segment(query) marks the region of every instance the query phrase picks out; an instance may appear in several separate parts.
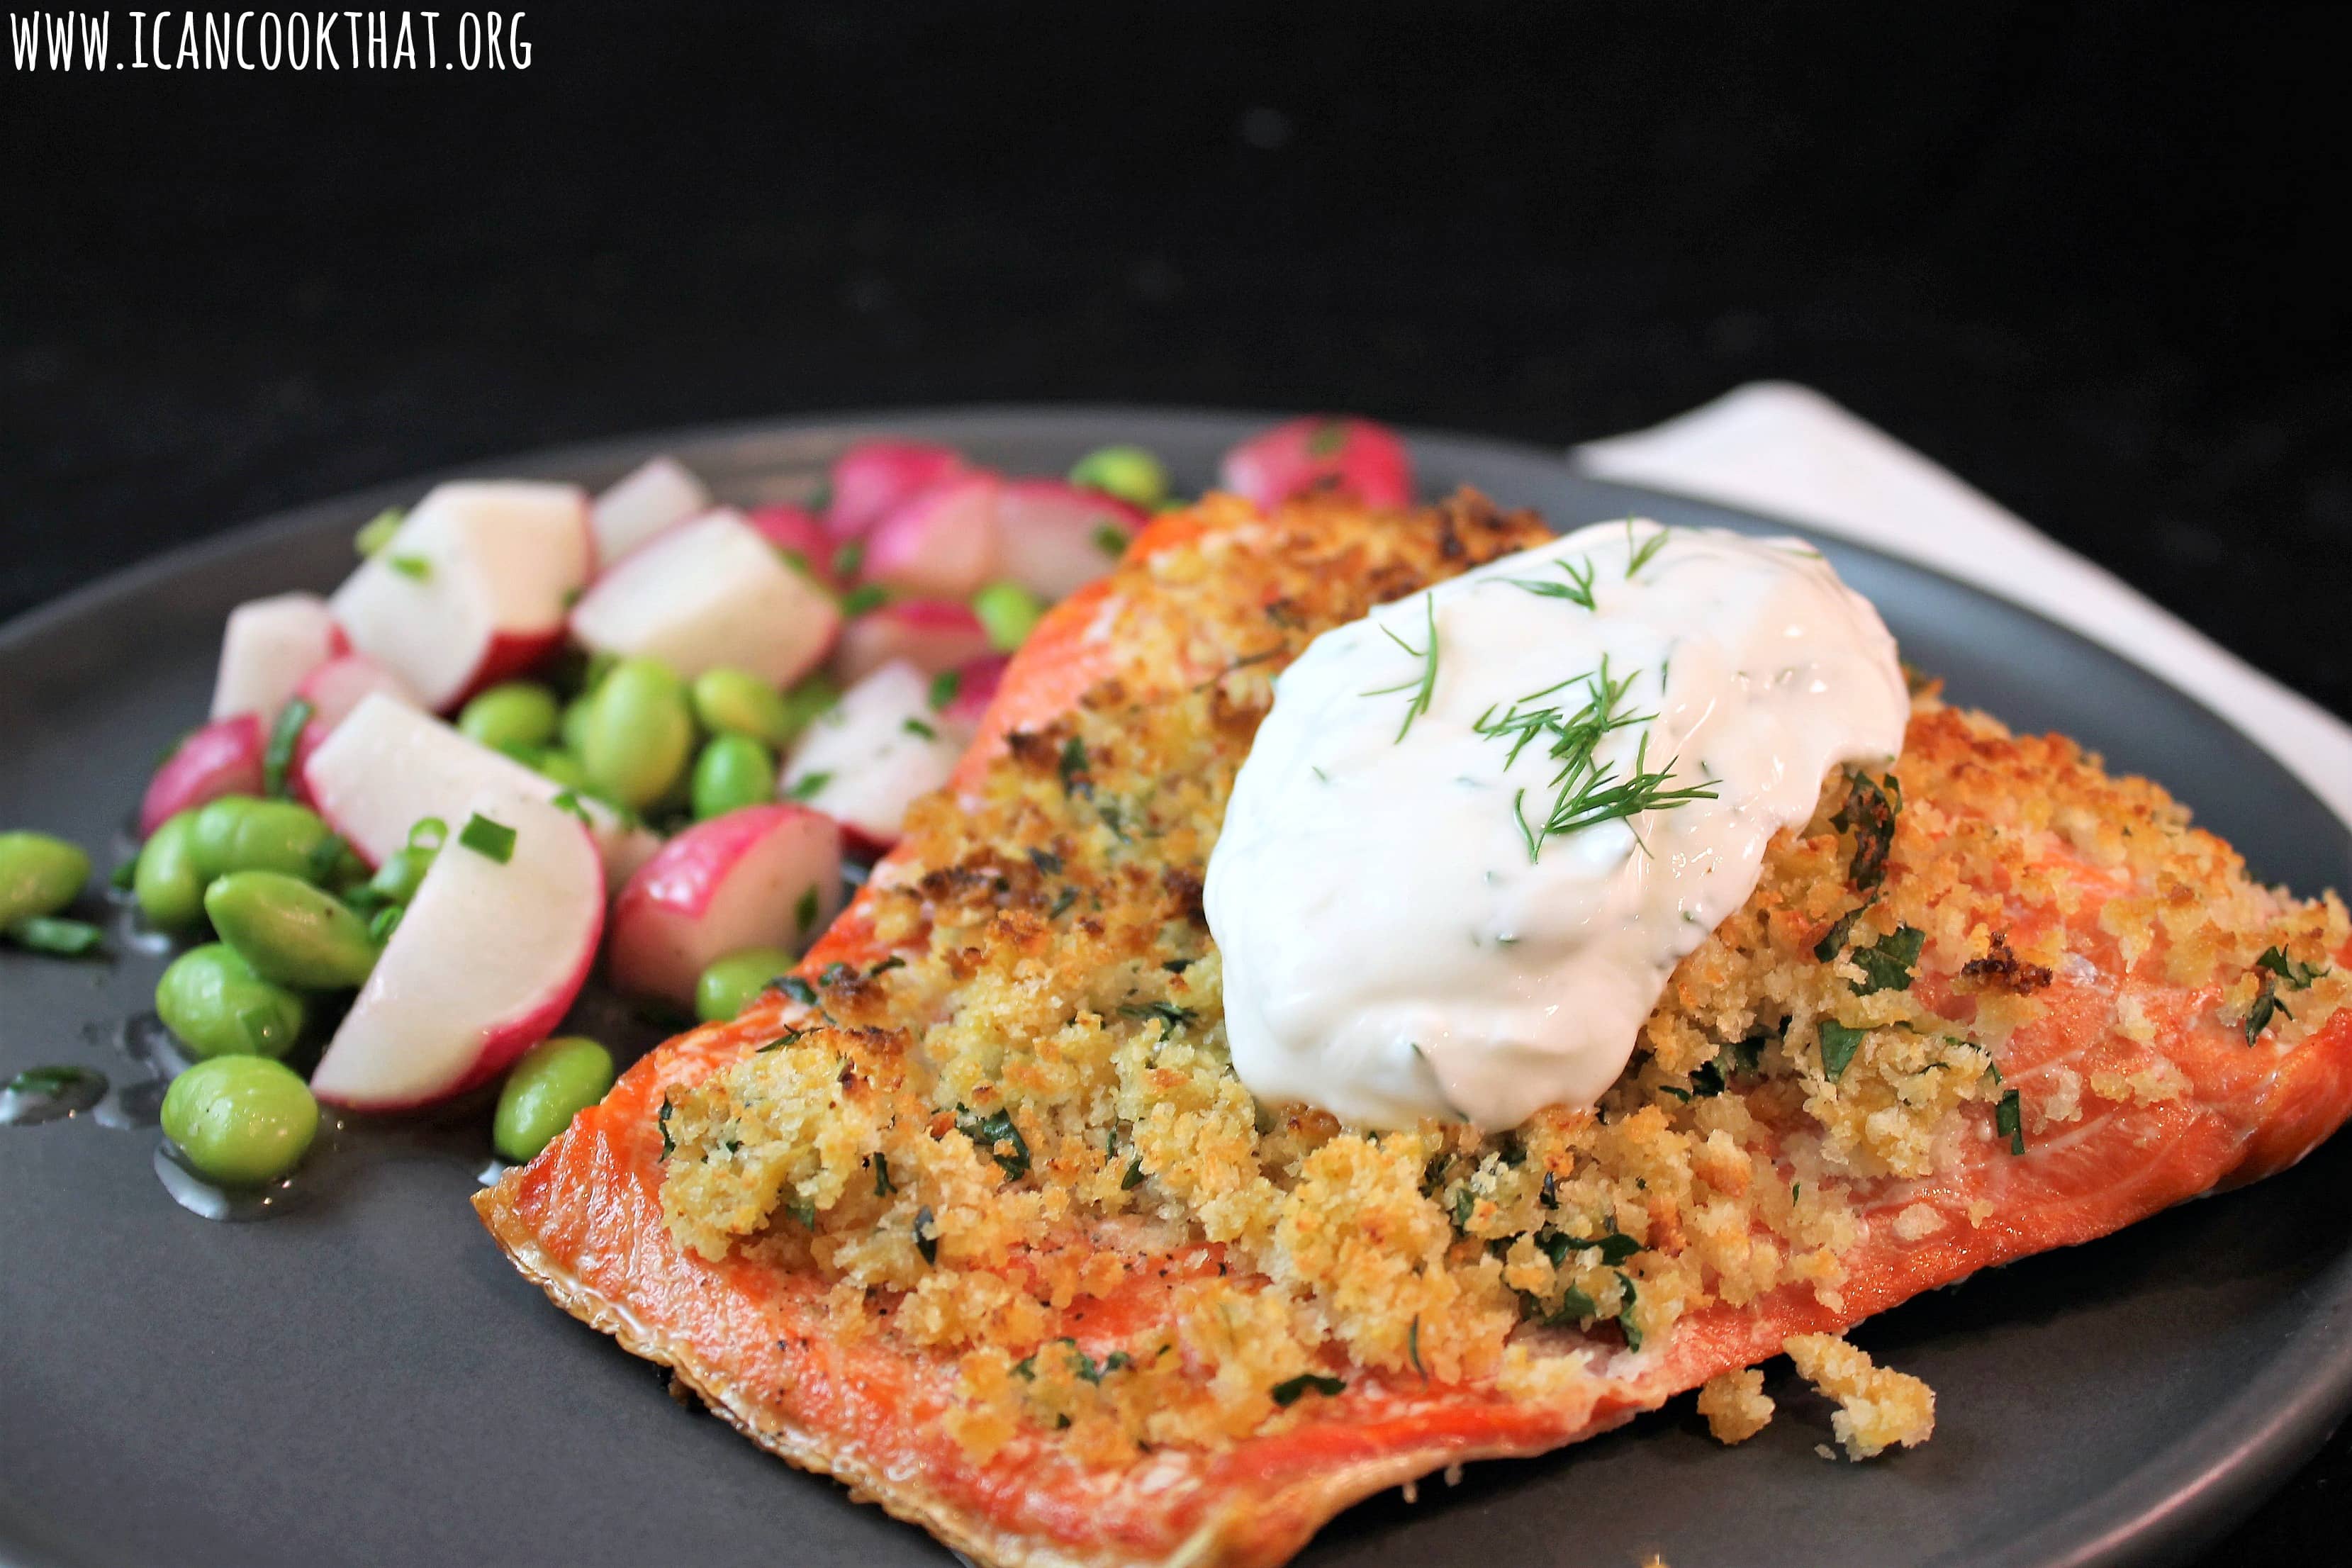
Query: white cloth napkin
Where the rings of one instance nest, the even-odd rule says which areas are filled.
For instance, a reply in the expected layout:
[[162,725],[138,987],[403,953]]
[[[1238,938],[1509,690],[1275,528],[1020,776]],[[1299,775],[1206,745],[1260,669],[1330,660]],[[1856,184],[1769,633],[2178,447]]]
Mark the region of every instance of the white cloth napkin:
[[2100,567],[2059,545],[1947,471],[1810,388],[1784,383],[1754,383],[1651,429],[1585,444],[1570,453],[1577,465],[1594,477],[1680,493],[1780,517],[1914,560],[2042,614],[2117,652],[2192,695],[2269,752],[2348,824],[2352,824],[2352,727],[2225,650]]

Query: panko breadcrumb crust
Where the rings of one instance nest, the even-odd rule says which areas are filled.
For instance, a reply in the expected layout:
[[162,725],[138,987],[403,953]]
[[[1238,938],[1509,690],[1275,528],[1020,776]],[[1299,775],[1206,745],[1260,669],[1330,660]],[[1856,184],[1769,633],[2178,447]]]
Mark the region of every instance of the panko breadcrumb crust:
[[1835,1435],[1856,1458],[1928,1435],[1933,1394],[1835,1337],[1854,1321],[1983,1267],[2104,1234],[2186,1197],[2292,1163],[2352,1110],[2345,909],[2253,884],[2237,857],[2150,783],[2114,776],[2063,737],[2019,737],[1923,689],[1895,767],[1832,775],[1811,824],[1774,840],[1755,896],[1677,968],[1622,1079],[1595,1111],[1550,1110],[1501,1137],[1436,1122],[1381,1135],[1255,1103],[1229,1069],[1201,883],[1229,788],[1282,667],[1322,629],[1550,534],[1471,495],[1416,513],[1307,500],[1267,516],[1227,497],[1156,521],[1110,577],[1057,607],[1023,651],[951,789],[916,806],[905,839],[789,983],[736,1022],[688,1033],[645,1059],[544,1154],[476,1200],[499,1245],[562,1306],[677,1373],[751,1437],[991,1563],[1277,1563],[1349,1502],[1451,1464],[1572,1443],[1696,1386],[1717,1434],[1738,1441],[1771,1415],[1750,1365],[1784,1351],[1839,1405]]

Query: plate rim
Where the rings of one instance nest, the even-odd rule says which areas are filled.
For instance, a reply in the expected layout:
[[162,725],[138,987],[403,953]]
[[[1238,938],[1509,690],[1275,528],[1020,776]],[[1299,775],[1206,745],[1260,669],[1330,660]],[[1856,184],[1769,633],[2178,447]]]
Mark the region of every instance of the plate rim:
[[[2119,1483],[2042,1521],[1990,1560],[1986,1568],[2112,1568],[2183,1559],[2252,1512],[2315,1452],[2352,1406],[2352,1284],[2350,1259],[2315,1276],[2315,1288],[2327,1291],[2287,1349],[2304,1348],[2320,1326],[2319,1358],[2306,1363],[2279,1353],[2180,1440],[2153,1453]],[[1297,417],[1295,411],[1203,405],[1085,401],[928,404],[754,416],[602,436],[448,464],[278,510],[124,564],[0,621],[0,662],[106,603],[280,538],[304,537],[336,521],[403,502],[431,485],[466,477],[531,475],[632,464],[662,451],[792,436],[831,446],[864,436],[899,434],[913,426],[1033,432],[1041,425],[1130,424],[1223,430]],[[2127,665],[2216,724],[2269,753],[2261,742],[2156,669],[2034,609],[1927,564],[1780,514],[1581,472],[1565,453],[1528,440],[1415,424],[1392,426],[1413,447],[1442,447],[1552,465],[1585,485],[1791,531],[1936,582],[2031,621],[2102,658]],[[78,1568],[90,1561],[0,1496],[0,1563],[9,1568]],[[2297,792],[2326,809],[2315,794],[2272,758]]]

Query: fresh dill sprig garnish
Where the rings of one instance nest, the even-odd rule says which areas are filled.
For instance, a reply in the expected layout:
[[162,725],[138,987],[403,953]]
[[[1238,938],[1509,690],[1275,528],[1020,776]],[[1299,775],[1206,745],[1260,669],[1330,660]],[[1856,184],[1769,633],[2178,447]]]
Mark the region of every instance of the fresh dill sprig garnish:
[[1554,563],[1570,580],[1564,584],[1546,580],[1512,578],[1506,581],[1538,596],[1568,600],[1587,610],[1596,609],[1593,594],[1594,570],[1588,557],[1582,561],[1580,574],[1577,565],[1561,560]]
[[1635,546],[1633,531],[1633,519],[1627,518],[1626,525],[1630,555],[1624,576],[1630,580],[1665,546],[1672,531],[1664,527]]
[[[1480,735],[1510,742],[1503,770],[1507,772],[1538,737],[1549,737],[1548,756],[1559,765],[1550,783],[1556,795],[1549,811],[1531,821],[1525,808],[1526,789],[1515,793],[1512,811],[1534,864],[1545,841],[1601,822],[1717,797],[1710,779],[1692,785],[1671,786],[1675,761],[1654,770],[1646,762],[1647,734],[1640,740],[1631,773],[1621,776],[1614,763],[1599,761],[1597,751],[1609,733],[1654,721],[1656,714],[1627,712],[1626,698],[1639,672],[1613,679],[1606,660],[1591,674],[1560,682],[1517,700],[1498,718],[1491,707],[1473,726]],[[1578,683],[1585,687],[1588,700],[1571,714],[1559,703],[1536,706],[1543,699]]]
[[1386,695],[1411,689],[1414,694],[1408,704],[1404,718],[1395,740],[1401,744],[1416,719],[1429,710],[1438,669],[1438,637],[1434,625],[1433,593],[1425,596],[1426,645],[1417,650],[1383,623],[1379,629],[1408,655],[1423,661],[1423,671],[1417,680],[1409,680],[1391,687],[1365,691],[1362,696]]

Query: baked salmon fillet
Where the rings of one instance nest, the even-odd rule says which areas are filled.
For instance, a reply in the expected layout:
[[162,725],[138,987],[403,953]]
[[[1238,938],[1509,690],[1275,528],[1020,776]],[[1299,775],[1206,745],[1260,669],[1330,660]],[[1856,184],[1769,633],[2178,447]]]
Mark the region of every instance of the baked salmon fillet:
[[2064,738],[2017,736],[1921,689],[1894,769],[1832,773],[1811,824],[1774,839],[1754,896],[1676,968],[1623,1075],[1594,1110],[1551,1110],[1500,1136],[1435,1121],[1384,1134],[1255,1103],[1229,1067],[1202,879],[1230,788],[1283,666],[1319,632],[1550,533],[1470,496],[1416,513],[1310,500],[1268,515],[1221,496],[1154,522],[1112,575],[1057,607],[1020,655],[951,787],[914,808],[905,837],[801,967],[736,1022],[691,1031],[647,1056],[543,1153],[475,1200],[498,1245],[562,1308],[662,1364],[751,1439],[992,1564],[1277,1563],[1355,1500],[1463,1460],[1537,1453],[1594,1436],[1694,1387],[1717,1435],[1738,1441],[1770,1416],[1755,1364],[1783,1352],[1839,1403],[1835,1434],[1856,1458],[1928,1434],[1932,1393],[1836,1337],[1857,1321],[1990,1265],[2101,1236],[2182,1200],[2291,1165],[2352,1111],[2346,909],[2263,887],[2155,784],[2116,777]]

